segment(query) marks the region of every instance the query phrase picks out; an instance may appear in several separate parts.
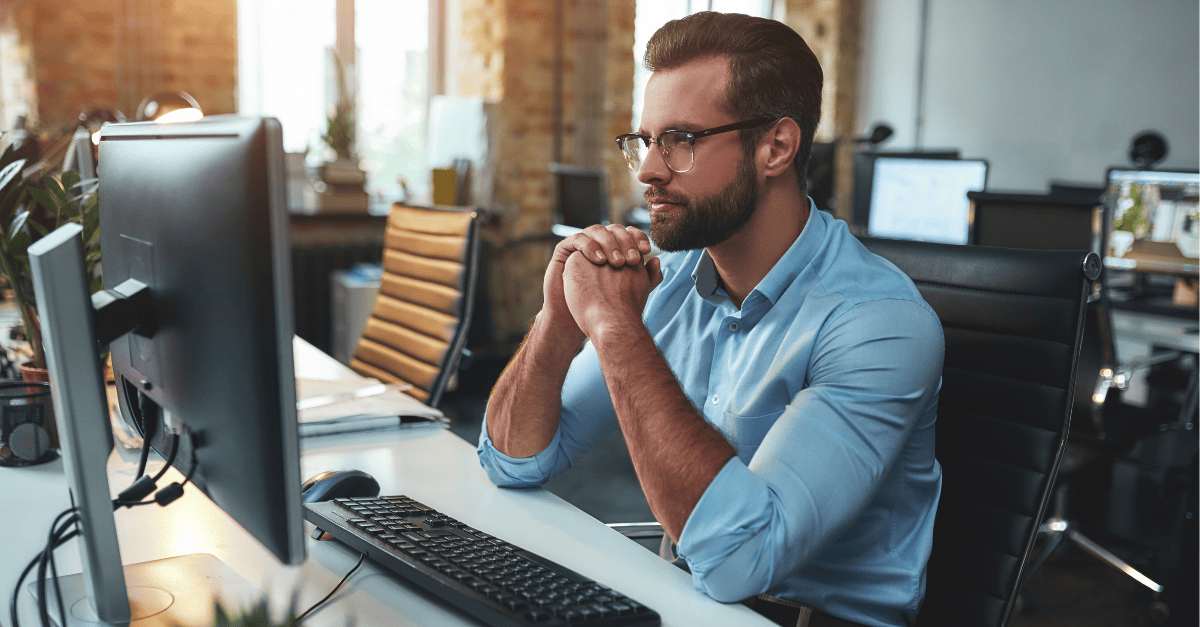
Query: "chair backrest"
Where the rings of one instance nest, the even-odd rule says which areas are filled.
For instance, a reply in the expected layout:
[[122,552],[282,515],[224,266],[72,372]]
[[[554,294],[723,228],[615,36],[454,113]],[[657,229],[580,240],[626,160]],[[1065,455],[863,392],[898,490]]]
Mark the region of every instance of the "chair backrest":
[[407,382],[414,387],[407,393],[435,407],[459,362],[467,336],[479,266],[479,236],[481,212],[470,208],[423,208],[395,204],[387,220],[380,292],[350,366],[360,373],[387,382]]
[[945,357],[936,428],[936,455],[943,469],[943,488],[935,522],[932,553],[928,567],[926,596],[917,621],[920,626],[995,627],[1006,625],[1017,593],[1019,579],[1046,507],[1066,441],[1087,296],[1100,267],[1099,257],[1089,252],[1017,250],[863,238],[868,249],[894,263],[911,278],[941,320],[945,336]]

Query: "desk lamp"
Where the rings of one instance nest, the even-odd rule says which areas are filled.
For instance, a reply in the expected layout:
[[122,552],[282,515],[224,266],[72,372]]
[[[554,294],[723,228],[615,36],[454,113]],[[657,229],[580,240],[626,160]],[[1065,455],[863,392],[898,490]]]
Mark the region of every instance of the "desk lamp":
[[1165,138],[1156,131],[1145,131],[1138,134],[1132,139],[1129,156],[1137,169],[1152,169],[1154,165],[1163,160],[1168,153],[1168,145]]
[[145,98],[138,108],[136,117],[137,121],[154,121],[160,123],[191,122],[203,118],[203,112],[195,99],[185,92],[166,92]]

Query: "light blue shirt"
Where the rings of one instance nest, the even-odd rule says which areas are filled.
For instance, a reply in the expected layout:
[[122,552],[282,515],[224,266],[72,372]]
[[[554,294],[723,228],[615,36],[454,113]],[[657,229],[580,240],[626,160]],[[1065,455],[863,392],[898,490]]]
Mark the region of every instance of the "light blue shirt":
[[[707,488],[685,524],[677,549],[691,568],[694,585],[718,601],[733,602],[762,593],[809,604],[835,616],[872,626],[913,625],[923,596],[935,514],[941,486],[941,469],[934,457],[934,427],[944,348],[940,322],[909,279],[891,263],[867,251],[841,222],[813,207],[803,232],[738,310],[721,288],[711,259],[704,250],[662,256],[664,280],[650,295],[642,318],[696,410],[737,450]],[[485,421],[477,452],[486,471],[497,486],[539,486],[619,425],[593,348],[589,343],[572,363],[563,388],[560,426],[548,448],[531,458],[516,459],[497,451],[489,440]]]

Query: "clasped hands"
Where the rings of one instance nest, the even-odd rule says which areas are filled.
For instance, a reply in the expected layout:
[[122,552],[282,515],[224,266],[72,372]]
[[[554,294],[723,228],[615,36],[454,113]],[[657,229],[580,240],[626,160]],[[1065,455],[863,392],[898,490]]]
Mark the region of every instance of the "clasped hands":
[[663,279],[658,258],[653,258],[644,264],[641,258],[652,250],[648,236],[638,228],[615,225],[595,225],[565,239],[556,246],[544,280],[544,312],[556,329],[595,338],[595,334],[630,323],[641,324],[641,313],[649,294]]

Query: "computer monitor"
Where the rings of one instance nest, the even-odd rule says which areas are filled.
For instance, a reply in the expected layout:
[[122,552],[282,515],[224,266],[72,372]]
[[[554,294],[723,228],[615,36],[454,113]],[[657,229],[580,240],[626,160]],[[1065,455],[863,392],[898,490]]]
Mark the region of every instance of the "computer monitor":
[[555,207],[557,224],[577,229],[582,229],[592,225],[609,223],[609,208],[607,184],[606,178],[602,170],[557,163],[551,163],[550,169],[555,179],[556,200]]
[[1105,266],[1113,268],[1195,276],[1200,268],[1200,218],[1197,213],[1200,202],[1200,174],[1195,170],[1156,171],[1112,168],[1107,173],[1106,212],[1109,217],[1105,225]]
[[1098,251],[1101,204],[1098,197],[1062,192],[1045,194],[971,192],[967,194],[973,206],[974,244],[987,246],[1041,250],[1075,250]]
[[959,153],[956,149],[937,150],[909,152],[886,151],[856,152],[853,157],[853,211],[851,219],[854,225],[863,230],[867,228],[871,201],[875,161],[880,158],[946,159],[959,159]]
[[[124,577],[147,579],[121,567],[104,464],[109,452],[97,434],[108,428],[96,343],[108,341],[126,422],[147,436],[148,425],[158,425],[146,440],[166,456],[167,432],[180,434],[175,467],[285,564],[300,564],[305,556],[300,488],[299,447],[292,348],[293,333],[290,254],[281,128],[275,119],[220,116],[182,124],[133,123],[104,126],[100,142],[100,225],[106,290],[87,300],[79,229],[53,232],[30,248],[55,401],[63,421],[64,460],[84,525],[82,594],[93,602],[101,618],[117,622],[142,600],[135,599],[137,586],[125,587]],[[199,585],[220,578],[200,571],[185,589],[166,590],[177,599],[190,597],[211,606],[213,591]]]
[[966,192],[982,190],[986,185],[987,163],[981,160],[924,159],[881,157],[875,161],[867,234],[878,237],[956,244],[969,244],[971,231],[970,208]]

